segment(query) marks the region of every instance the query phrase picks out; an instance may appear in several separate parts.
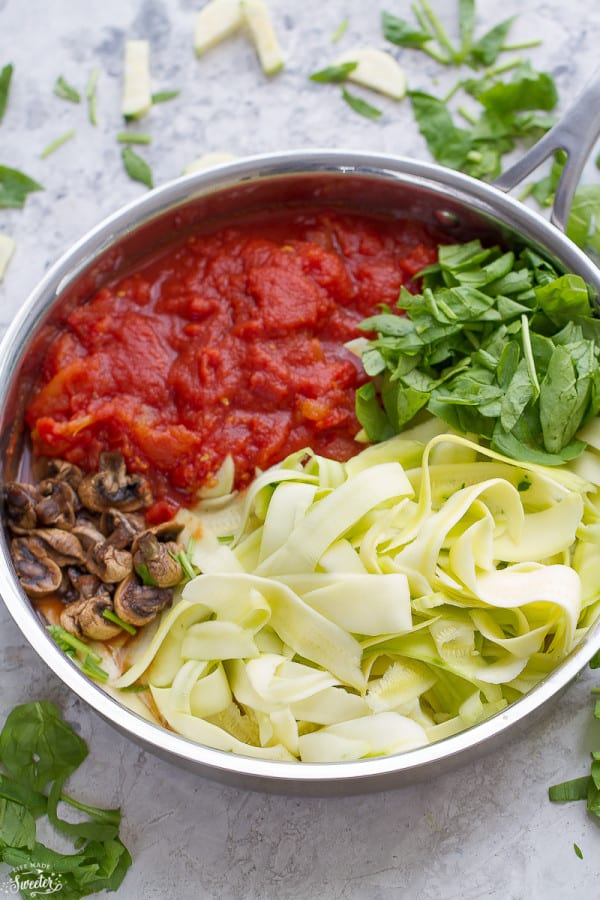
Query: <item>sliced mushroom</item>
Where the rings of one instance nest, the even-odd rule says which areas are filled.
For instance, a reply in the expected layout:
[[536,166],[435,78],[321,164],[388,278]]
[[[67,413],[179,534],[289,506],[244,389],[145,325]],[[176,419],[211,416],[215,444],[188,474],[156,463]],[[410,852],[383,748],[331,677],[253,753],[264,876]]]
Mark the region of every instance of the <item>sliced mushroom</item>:
[[88,509],[100,512],[112,506],[124,512],[130,512],[149,506],[152,502],[152,495],[149,483],[141,474],[127,474],[124,458],[120,452],[105,452],[100,455],[99,472],[84,476],[77,491],[82,504]]
[[100,518],[100,527],[108,543],[121,549],[129,548],[137,535],[145,530],[145,521],[142,515],[134,513],[127,513],[115,508],[109,508],[103,512]]
[[72,528],[75,522],[76,516],[77,496],[72,488],[67,482],[50,479],[46,479],[40,485],[41,500],[36,505],[36,511],[38,523],[43,526],[52,526],[68,530]]
[[172,589],[142,584],[135,576],[131,575],[120,584],[115,593],[113,602],[115,611],[122,620],[137,627],[142,627],[152,621],[158,613],[171,604],[172,600]]
[[132,554],[126,550],[122,550],[104,541],[90,547],[86,556],[86,567],[89,572],[98,576],[103,582],[112,583],[122,582],[133,570]]
[[48,457],[44,457],[34,461],[33,469],[36,479],[41,482],[49,479],[55,481],[63,481],[67,483],[76,491],[83,476],[82,470],[76,465],[60,458]]
[[17,537],[11,541],[11,554],[20,583],[27,594],[32,597],[43,596],[55,592],[60,588],[62,580],[62,573],[60,567],[51,559],[43,545],[43,543],[34,537]]
[[41,501],[42,497],[38,489],[33,485],[16,482],[8,482],[5,486],[4,492],[6,504],[8,525],[14,533],[22,534],[36,527],[37,523],[36,505]]
[[88,550],[95,545],[103,543],[106,538],[95,522],[80,515],[77,518],[72,530],[72,534],[76,536],[84,550]]
[[45,529],[36,529],[30,533],[43,543],[48,554],[58,566],[72,565],[83,562],[84,558],[84,554],[82,546],[77,537],[71,532],[56,528],[49,528]]
[[104,610],[113,610],[112,599],[110,594],[104,585],[100,585],[95,593],[90,597],[86,597],[68,604],[62,612],[60,618],[60,623],[64,629],[73,634],[97,640],[107,640],[120,634],[122,630],[120,626],[111,622],[104,617]]
[[173,587],[181,581],[183,576],[183,569],[177,557],[182,548],[176,543],[171,541],[164,543],[160,542],[152,531],[146,531],[137,539],[133,556],[133,566],[137,573],[145,580],[147,575],[155,585],[161,587]]

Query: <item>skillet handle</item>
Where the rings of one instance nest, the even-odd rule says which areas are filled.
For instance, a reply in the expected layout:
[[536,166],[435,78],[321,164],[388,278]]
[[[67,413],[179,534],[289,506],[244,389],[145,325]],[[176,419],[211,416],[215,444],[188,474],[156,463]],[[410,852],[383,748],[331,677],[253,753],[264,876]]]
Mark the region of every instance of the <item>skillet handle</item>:
[[600,133],[600,70],[598,70],[583,91],[561,119],[515,164],[510,167],[493,182],[495,186],[504,191],[508,191],[520,183],[551,155],[557,150],[562,149],[567,153],[567,160],[557,187],[550,221],[565,232],[572,199],[584,166]]

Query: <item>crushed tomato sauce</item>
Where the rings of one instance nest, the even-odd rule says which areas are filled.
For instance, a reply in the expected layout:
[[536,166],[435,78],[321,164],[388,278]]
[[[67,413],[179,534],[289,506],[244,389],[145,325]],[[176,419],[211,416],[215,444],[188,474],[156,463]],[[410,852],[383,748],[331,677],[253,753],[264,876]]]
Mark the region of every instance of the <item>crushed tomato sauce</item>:
[[210,485],[228,453],[234,458],[237,487],[245,486],[255,474],[305,446],[320,454],[345,461],[361,448],[354,438],[360,427],[354,413],[355,391],[366,379],[360,360],[343,345],[360,334],[358,323],[387,304],[394,306],[402,284],[414,290],[413,276],[437,257],[435,236],[417,222],[350,213],[287,211],[236,222],[208,233],[196,235],[150,261],[71,312],[42,363],[39,388],[26,413],[34,454],[62,457],[87,469],[97,467],[99,454],[106,449],[121,450],[131,471],[143,472],[151,479],[158,502],[149,518],[169,518],[179,505],[191,505],[201,487]]

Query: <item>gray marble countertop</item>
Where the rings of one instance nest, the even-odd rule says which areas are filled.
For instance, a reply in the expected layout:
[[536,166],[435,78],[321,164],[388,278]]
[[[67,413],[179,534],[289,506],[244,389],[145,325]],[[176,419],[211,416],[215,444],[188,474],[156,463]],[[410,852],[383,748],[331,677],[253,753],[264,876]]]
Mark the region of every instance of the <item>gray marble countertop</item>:
[[[600,896],[600,830],[581,804],[552,805],[546,796],[549,784],[587,772],[591,748],[600,747],[600,725],[593,719],[591,689],[597,679],[589,669],[559,698],[545,718],[502,750],[418,786],[351,798],[319,799],[264,795],[215,784],[153,757],[116,732],[74,697],[36,656],[2,606],[0,660],[2,719],[14,704],[41,698],[55,701],[91,746],[90,756],[73,782],[89,800],[123,807],[122,836],[135,861],[117,895],[128,900],[209,900],[287,900],[311,897],[341,900],[455,900],[562,900],[569,897],[594,898]],[[154,89],[181,88],[180,97],[156,107],[137,128],[154,136],[152,144],[139,150],[152,166],[156,185],[177,177],[194,158],[213,150],[239,155],[303,147],[346,147],[430,158],[413,120],[409,103],[370,97],[385,113],[378,122],[367,121],[342,104],[337,87],[310,83],[306,75],[328,63],[336,53],[358,45],[385,46],[379,25],[382,8],[411,19],[409,0],[369,4],[354,0],[270,0],[271,11],[286,57],[286,69],[270,80],[262,74],[251,44],[239,34],[198,60],[192,46],[194,15],[203,0],[106,0],[86,4],[75,0],[0,0],[0,66],[12,61],[15,70],[9,106],[0,129],[0,163],[22,169],[46,188],[30,196],[23,210],[0,210],[0,231],[12,235],[18,246],[0,288],[0,330],[2,334],[50,263],[106,215],[146,190],[123,172],[118,142],[123,42],[130,37],[150,40]],[[549,70],[557,81],[563,111],[593,73],[600,43],[600,8],[590,0],[525,0],[479,0],[477,34],[503,18],[516,15],[510,41],[542,39],[541,45],[521,53],[537,68]],[[458,77],[420,53],[393,49],[406,70],[410,87],[442,94]],[[89,124],[85,104],[71,104],[52,95],[59,74],[83,91],[92,68],[98,67],[98,126]],[[39,158],[43,147],[71,128],[76,136],[46,159]],[[456,3],[442,0],[435,3],[449,29],[454,29]],[[344,18],[349,26],[337,45],[330,39]]]

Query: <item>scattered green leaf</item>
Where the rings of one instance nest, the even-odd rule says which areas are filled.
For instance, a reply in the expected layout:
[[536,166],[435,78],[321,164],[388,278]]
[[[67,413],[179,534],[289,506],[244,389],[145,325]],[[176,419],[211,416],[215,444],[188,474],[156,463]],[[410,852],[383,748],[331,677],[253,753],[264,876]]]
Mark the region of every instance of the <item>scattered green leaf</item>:
[[43,190],[43,187],[37,182],[18,170],[4,166],[0,166],[0,208],[23,208],[28,194],[36,191]]
[[73,103],[79,103],[81,100],[81,95],[74,87],[67,82],[63,76],[59,76],[56,81],[54,87],[54,91],[55,95],[62,99],[66,100]]
[[351,61],[329,66],[313,73],[309,76],[310,80],[320,83],[339,83],[345,81],[348,75],[357,68],[358,63]]
[[154,105],[165,102],[169,101],[177,97],[182,92],[178,89],[174,89],[172,90],[167,90],[154,93],[151,96],[151,103]]
[[149,188],[153,188],[153,181],[151,169],[147,162],[137,154],[129,147],[125,147],[122,151],[122,158],[125,169],[131,179],[140,182]]
[[377,119],[381,117],[382,111],[361,98],[351,93],[344,88],[342,91],[342,97],[347,104],[357,113],[366,118],[373,119]]

